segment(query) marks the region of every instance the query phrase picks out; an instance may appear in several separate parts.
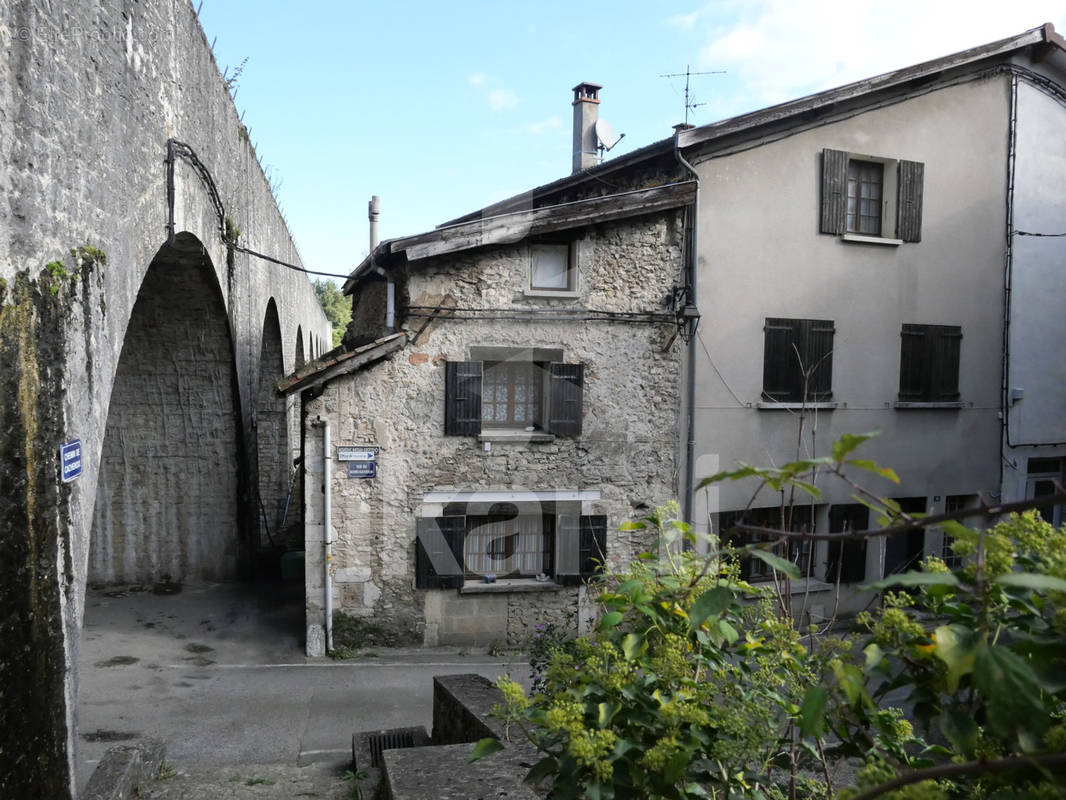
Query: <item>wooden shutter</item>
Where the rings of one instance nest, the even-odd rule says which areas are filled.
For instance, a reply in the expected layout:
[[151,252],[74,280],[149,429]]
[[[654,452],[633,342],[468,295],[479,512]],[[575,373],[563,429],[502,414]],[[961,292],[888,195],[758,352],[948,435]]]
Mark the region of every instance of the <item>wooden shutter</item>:
[[450,361],[445,363],[446,394],[445,399],[445,435],[479,435],[481,428],[482,361],[454,362]]
[[581,583],[580,567],[581,563],[580,552],[580,535],[581,529],[580,522],[581,518],[577,515],[564,514],[558,516],[556,520],[555,560],[555,582],[561,585],[577,585]]
[[[811,372],[807,387],[807,400],[812,401],[822,401],[830,399],[832,395],[832,362],[833,340],[835,331],[834,322],[827,320],[805,320],[806,336],[806,346],[801,349],[804,369]],[[799,393],[802,401],[802,384]],[[802,373],[799,379],[802,381]]]
[[822,152],[822,170],[820,228],[820,232],[840,235],[845,232],[847,204],[846,200],[847,172],[849,158],[847,152],[825,148]]
[[921,233],[923,202],[924,163],[901,160],[898,165],[897,237],[906,242],[921,242]]
[[959,396],[958,384],[959,380],[960,348],[962,335],[960,326],[931,326],[930,337],[932,367],[930,375],[931,400],[935,402],[948,402],[957,400]]
[[899,398],[904,401],[920,401],[928,398],[928,378],[930,367],[928,356],[928,325],[904,324],[901,331],[901,344]]
[[766,399],[785,402],[793,400],[797,394],[796,378],[798,371],[796,351],[793,345],[796,340],[797,320],[777,318],[766,318],[764,326],[764,361],[763,394]]
[[[825,579],[833,584],[839,579],[841,583],[857,583],[865,580],[866,560],[866,540],[849,539],[841,541],[829,541],[828,560]],[[830,507],[829,520],[830,530],[835,533],[842,532],[846,530],[855,531],[867,529],[869,524],[869,508],[860,504],[837,504]]]
[[575,436],[580,435],[582,430],[583,377],[584,364],[550,363],[548,429],[552,434]]
[[607,540],[606,542],[607,524],[606,515],[582,515],[580,519],[579,558],[580,574],[583,579],[591,578],[601,571],[606,558]]
[[417,522],[416,551],[416,588],[424,589],[437,588],[457,588],[462,585],[465,573],[463,551],[467,518],[459,516],[420,518]]

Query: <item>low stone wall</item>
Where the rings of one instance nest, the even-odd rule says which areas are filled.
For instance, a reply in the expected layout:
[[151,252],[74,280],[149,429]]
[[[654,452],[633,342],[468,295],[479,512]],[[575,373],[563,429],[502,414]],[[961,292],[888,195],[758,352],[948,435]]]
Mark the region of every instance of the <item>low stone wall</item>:
[[133,746],[118,746],[109,748],[93,773],[81,796],[81,800],[126,800],[139,797],[141,785],[156,779],[164,762],[165,754],[165,743],[156,739],[146,739]]

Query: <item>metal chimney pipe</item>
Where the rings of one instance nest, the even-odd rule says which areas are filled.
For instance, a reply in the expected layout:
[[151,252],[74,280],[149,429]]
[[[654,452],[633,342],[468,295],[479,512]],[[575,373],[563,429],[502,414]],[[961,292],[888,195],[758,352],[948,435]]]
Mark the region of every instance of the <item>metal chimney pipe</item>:
[[368,203],[369,235],[370,252],[372,253],[378,244],[378,220],[380,213],[380,203],[379,196],[374,195]]

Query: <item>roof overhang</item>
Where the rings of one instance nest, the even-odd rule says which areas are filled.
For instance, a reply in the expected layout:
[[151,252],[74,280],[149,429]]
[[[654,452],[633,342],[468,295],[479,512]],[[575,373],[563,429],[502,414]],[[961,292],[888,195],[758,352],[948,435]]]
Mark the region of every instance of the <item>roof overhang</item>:
[[557,232],[609,221],[639,216],[688,205],[694,201],[696,194],[696,181],[685,181],[560,204],[481,218],[472,221],[436,229],[419,235],[389,240],[381,243],[350,275],[342,290],[348,295],[361,279],[373,273],[377,267],[388,270],[393,258],[402,253],[408,262],[486,246],[512,244],[531,236]]
[[331,351],[315,361],[310,362],[290,376],[279,381],[276,386],[279,393],[285,395],[313,388],[343,375],[349,374],[373,363],[406,345],[406,333],[398,332],[349,351]]

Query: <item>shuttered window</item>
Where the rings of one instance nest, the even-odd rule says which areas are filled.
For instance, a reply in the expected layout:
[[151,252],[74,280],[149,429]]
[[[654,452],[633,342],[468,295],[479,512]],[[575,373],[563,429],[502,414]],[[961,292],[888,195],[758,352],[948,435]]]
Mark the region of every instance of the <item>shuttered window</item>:
[[495,513],[502,509],[494,507],[485,513],[419,519],[417,523],[416,562],[416,588],[461,588],[466,579],[476,580],[493,573],[498,579],[512,577],[531,577],[541,573],[552,576],[559,585],[579,585],[600,572],[607,554],[607,521],[605,515],[556,514],[554,504],[543,506],[543,514]]
[[481,434],[483,428],[526,429],[544,430],[558,436],[578,436],[582,433],[584,364],[552,363],[509,360],[497,362],[447,362],[445,372],[445,434],[469,436]]
[[[886,236],[893,230],[896,237],[904,242],[921,242],[924,182],[924,163],[906,160],[853,158],[849,152],[827,148],[822,151],[820,215],[819,229],[823,233],[838,235],[852,233],[868,236]],[[884,229],[885,205],[895,217],[894,224]],[[890,188],[889,177],[894,178],[895,186]]]
[[816,402],[832,398],[832,358],[834,323],[830,320],[766,318],[764,328],[764,360],[763,395],[765,399],[778,402]]
[[[865,580],[866,562],[866,539],[845,539],[841,541],[829,541],[825,580],[832,583],[857,583]],[[829,520],[830,532],[837,533],[866,530],[869,526],[869,508],[861,504],[837,504],[830,507]]]
[[960,395],[958,390],[961,337],[961,327],[957,326],[918,324],[903,324],[901,334],[901,346],[899,400],[913,402],[953,402],[958,400]]
[[[755,508],[742,511],[719,512],[718,527],[720,539],[729,547],[736,548],[769,541],[766,537],[731,530],[740,523],[764,528],[799,532],[803,530],[812,531],[812,508],[805,505],[785,509],[783,515],[780,507]],[[775,542],[767,548],[774,554],[787,559],[797,566],[802,576],[807,576],[813,566],[811,556],[811,540],[789,539],[784,542]],[[754,556],[745,556],[740,559],[741,578],[746,581],[759,581],[772,579],[773,569],[766,562]]]

